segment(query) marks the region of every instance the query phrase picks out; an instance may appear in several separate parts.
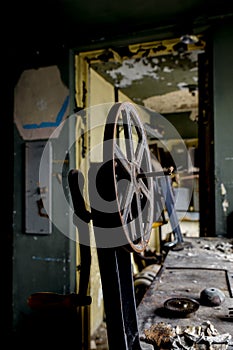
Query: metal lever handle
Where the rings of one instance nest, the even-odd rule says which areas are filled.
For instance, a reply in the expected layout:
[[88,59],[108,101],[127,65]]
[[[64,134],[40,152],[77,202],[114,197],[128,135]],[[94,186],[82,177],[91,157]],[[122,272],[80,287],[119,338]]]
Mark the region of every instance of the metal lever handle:
[[88,224],[91,219],[91,213],[86,209],[85,202],[83,197],[84,177],[80,170],[71,170],[68,175],[68,179],[74,210],[73,221],[78,229],[79,237],[80,245],[79,243],[81,265],[80,266],[80,273],[79,294],[83,296],[87,295],[90,273],[91,257],[90,244],[90,240],[89,229]]
[[65,295],[57,293],[51,292],[38,292],[29,296],[28,300],[27,301],[30,308],[36,310],[49,310],[54,309],[73,308],[79,306],[90,305],[91,303],[91,297],[89,296],[80,296],[79,294],[75,294],[73,293]]
[[[86,208],[83,196],[84,181],[84,177],[81,171],[72,169],[74,170],[70,170],[69,174],[68,175],[68,180],[72,199],[74,210],[74,214],[82,220],[87,223],[91,220],[91,214]],[[74,223],[77,224],[77,222]]]
[[160,176],[171,175],[174,169],[173,167],[171,167],[163,169],[163,171],[154,171],[141,173],[137,175],[137,178],[155,177]]

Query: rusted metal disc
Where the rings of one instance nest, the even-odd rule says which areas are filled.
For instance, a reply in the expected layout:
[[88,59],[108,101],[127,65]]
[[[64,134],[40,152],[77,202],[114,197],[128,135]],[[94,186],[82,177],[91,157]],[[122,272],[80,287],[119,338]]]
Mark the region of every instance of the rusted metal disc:
[[144,251],[148,243],[150,236],[152,227],[154,211],[154,198],[153,181],[152,177],[145,177],[141,175],[152,171],[150,151],[148,146],[146,132],[135,107],[131,102],[116,103],[109,112],[107,117],[104,134],[103,159],[104,163],[108,164],[108,179],[106,179],[106,186],[109,186],[108,190],[113,193],[117,204],[120,222],[126,236],[129,250],[140,252]]
[[181,316],[183,315],[184,316],[194,312],[198,310],[200,304],[195,299],[182,297],[176,297],[178,298],[173,298],[169,299],[164,302],[164,307],[167,311],[173,315]]

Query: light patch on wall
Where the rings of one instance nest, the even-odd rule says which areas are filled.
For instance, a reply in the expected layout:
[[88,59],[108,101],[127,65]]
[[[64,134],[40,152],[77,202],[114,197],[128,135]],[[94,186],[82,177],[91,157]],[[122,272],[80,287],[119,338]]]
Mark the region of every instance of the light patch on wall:
[[100,288],[98,290],[98,307],[101,307],[102,306],[103,298],[102,286],[100,286]]
[[69,111],[69,91],[62,81],[59,70],[57,66],[50,66],[37,69],[31,69],[23,71],[15,88],[14,109],[14,121],[22,137],[27,140],[44,139],[49,138],[52,133],[61,123],[67,116]]

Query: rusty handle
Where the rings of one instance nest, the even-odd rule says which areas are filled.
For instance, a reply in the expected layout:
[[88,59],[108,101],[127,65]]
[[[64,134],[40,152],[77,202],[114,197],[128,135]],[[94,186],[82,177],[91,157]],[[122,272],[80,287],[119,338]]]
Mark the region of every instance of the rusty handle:
[[74,294],[74,293],[64,295],[62,294],[51,292],[36,292],[38,293],[31,294],[28,299],[27,302],[30,308],[34,310],[47,310],[56,309],[73,308],[79,306],[90,305],[91,303],[91,297],[89,296],[83,296],[78,294]]

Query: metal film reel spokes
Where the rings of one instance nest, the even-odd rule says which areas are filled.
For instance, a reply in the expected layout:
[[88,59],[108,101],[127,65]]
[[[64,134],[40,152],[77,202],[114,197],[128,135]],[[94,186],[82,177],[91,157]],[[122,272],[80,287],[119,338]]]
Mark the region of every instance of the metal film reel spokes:
[[141,252],[145,249],[149,241],[152,227],[154,211],[154,201],[153,178],[144,175],[152,172],[150,151],[148,146],[147,139],[143,124],[134,105],[128,102],[115,104],[110,110],[107,117],[104,133],[103,158],[104,163],[108,164],[108,179],[107,179],[109,186],[108,190],[113,192],[116,202],[120,221],[128,242],[130,250]]

